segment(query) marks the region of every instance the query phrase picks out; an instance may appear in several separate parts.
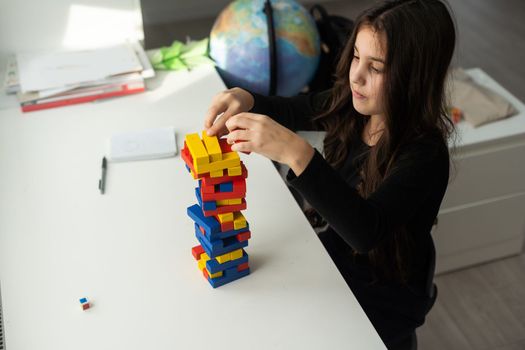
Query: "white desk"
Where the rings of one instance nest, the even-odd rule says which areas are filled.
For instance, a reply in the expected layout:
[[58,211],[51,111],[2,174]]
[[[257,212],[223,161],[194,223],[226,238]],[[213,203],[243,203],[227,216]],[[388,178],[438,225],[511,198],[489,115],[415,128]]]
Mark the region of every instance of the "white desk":
[[[312,230],[270,161],[254,154],[242,157],[249,171],[246,216],[251,226],[252,236],[247,251],[250,256],[251,275],[214,290],[203,278],[191,253],[191,247],[196,245],[193,223],[186,215],[186,208],[196,202],[193,189],[197,184],[186,171],[180,158],[108,165],[106,195],[100,195],[97,187],[106,141],[114,132],[175,125],[180,146],[184,134],[201,130],[205,112],[213,95],[225,87],[213,70],[206,68],[190,73],[173,73],[157,77],[147,93],[107,101],[23,114],[16,108],[0,110],[0,276],[7,350],[30,349],[251,349],[385,349],[384,345]],[[78,299],[85,296],[93,302],[92,310],[81,311]]]

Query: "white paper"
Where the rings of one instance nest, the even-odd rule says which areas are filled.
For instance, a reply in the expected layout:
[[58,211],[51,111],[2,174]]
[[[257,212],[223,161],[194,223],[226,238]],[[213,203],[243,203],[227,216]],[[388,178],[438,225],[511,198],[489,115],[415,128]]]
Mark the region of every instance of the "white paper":
[[39,53],[25,53],[17,54],[18,69],[21,88],[22,92],[50,89],[59,89],[71,85],[104,79],[113,75],[142,71],[142,66],[133,48],[126,44],[101,49],[80,51],[70,51]]
[[110,139],[108,157],[112,161],[127,161],[151,159],[170,157],[175,156],[177,152],[177,148],[174,127],[167,127],[165,128],[149,129],[137,131],[121,133],[113,135]]

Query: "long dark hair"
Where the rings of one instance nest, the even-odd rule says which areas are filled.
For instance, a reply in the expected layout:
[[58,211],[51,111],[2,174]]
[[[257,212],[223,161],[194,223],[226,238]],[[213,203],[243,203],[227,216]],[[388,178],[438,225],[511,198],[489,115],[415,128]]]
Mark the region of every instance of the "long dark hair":
[[[455,25],[447,5],[438,0],[407,0],[403,1],[385,1],[365,11],[356,19],[354,29],[341,55],[336,71],[336,81],[325,111],[313,120],[327,132],[324,142],[324,150],[327,161],[336,168],[340,167],[347,157],[350,144],[354,138],[360,137],[367,119],[353,108],[349,74],[357,33],[364,26],[369,26],[386,38],[386,50],[383,91],[385,114],[385,127],[377,144],[369,150],[361,169],[361,182],[358,188],[360,195],[365,198],[372,194],[393,170],[401,148],[415,140],[430,137],[439,137],[446,142],[453,131],[453,124],[448,116],[445,94],[446,77],[455,47]],[[368,253],[369,258],[384,274],[405,282],[409,276],[410,252],[410,237],[402,226],[388,239]]]

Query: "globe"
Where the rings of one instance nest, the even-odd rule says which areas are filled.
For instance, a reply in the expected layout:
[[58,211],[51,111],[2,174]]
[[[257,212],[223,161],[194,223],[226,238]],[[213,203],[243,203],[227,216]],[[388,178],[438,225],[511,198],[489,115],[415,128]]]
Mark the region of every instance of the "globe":
[[[270,86],[270,63],[267,18],[264,12],[264,0],[236,0],[229,4],[218,16],[212,28],[210,35],[210,57],[215,61],[217,69],[227,87],[237,86],[261,94],[268,95]],[[318,32],[314,21],[306,9],[293,0],[271,0],[276,41],[277,71],[277,89],[276,94],[282,96],[293,96],[300,92],[309,82],[316,72],[320,56],[320,41]]]

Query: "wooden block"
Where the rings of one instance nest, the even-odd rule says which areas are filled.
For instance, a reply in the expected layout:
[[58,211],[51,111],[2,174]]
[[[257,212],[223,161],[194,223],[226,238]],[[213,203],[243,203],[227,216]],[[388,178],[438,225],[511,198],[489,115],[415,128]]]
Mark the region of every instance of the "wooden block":
[[228,213],[217,214],[216,216],[220,223],[229,222],[233,221],[234,219],[234,215],[232,212],[228,212]]
[[238,272],[245,270],[249,268],[249,266],[248,262],[241,264],[237,266],[237,271],[240,271]]
[[205,253],[204,252],[203,246],[199,245],[192,248],[192,254],[196,260],[200,260],[201,258],[201,254]]
[[226,182],[218,185],[219,187],[219,192],[232,192],[233,190],[233,182]]
[[231,176],[238,176],[242,174],[242,167],[240,166],[236,167],[232,167],[227,169],[228,175]]
[[206,131],[202,131],[202,139],[212,162],[222,160],[222,151],[219,144],[218,139],[215,135],[211,137],[206,134]]
[[243,249],[238,249],[230,253],[231,255],[231,260],[235,260],[241,258],[243,255]]
[[[240,167],[241,165],[242,172],[240,176],[231,176],[227,175],[219,177],[206,177],[202,178],[202,181],[204,185],[212,185],[235,180],[244,179],[248,177],[248,172],[246,168],[242,162],[241,163]],[[182,156],[182,151],[181,154]]]
[[210,278],[214,278],[221,277],[223,275],[223,271],[220,271],[216,273],[212,274],[209,273],[209,270],[208,273]]
[[215,171],[211,171],[210,173],[210,177],[213,178],[218,178],[223,176],[223,170],[217,170]]
[[221,264],[222,264],[231,260],[231,253],[227,253],[216,257],[216,260]]
[[213,210],[209,210],[203,209],[203,212],[205,217],[214,216],[218,215],[218,214],[230,212],[245,210],[247,206],[245,201],[243,198],[241,204],[235,205],[226,205],[218,207],[217,208]]
[[193,159],[193,163],[196,169],[198,165],[209,164],[209,155],[198,134],[194,133],[195,134],[187,134],[185,137],[185,142]]
[[229,199],[227,200],[229,205],[237,205],[242,203],[243,202],[243,198],[239,198],[235,199]]
[[234,228],[235,230],[243,228],[247,226],[247,224],[246,220],[242,214],[241,212],[235,212],[234,215],[234,221],[233,219],[234,224]]
[[234,223],[235,222],[232,221],[228,222],[220,223],[221,232],[229,231],[234,230]]
[[249,231],[245,231],[247,232],[243,232],[236,235],[238,241],[240,242],[245,241],[251,238],[251,232]]

